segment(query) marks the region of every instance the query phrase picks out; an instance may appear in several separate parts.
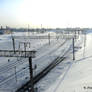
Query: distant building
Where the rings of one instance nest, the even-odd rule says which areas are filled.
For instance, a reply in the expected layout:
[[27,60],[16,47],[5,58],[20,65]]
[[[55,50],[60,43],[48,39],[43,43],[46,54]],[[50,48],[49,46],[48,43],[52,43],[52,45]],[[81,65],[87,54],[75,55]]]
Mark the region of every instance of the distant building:
[[1,28],[0,30],[0,34],[4,34],[4,32]]
[[0,34],[10,34],[11,32],[11,31],[8,27],[4,28],[1,26],[0,30]]

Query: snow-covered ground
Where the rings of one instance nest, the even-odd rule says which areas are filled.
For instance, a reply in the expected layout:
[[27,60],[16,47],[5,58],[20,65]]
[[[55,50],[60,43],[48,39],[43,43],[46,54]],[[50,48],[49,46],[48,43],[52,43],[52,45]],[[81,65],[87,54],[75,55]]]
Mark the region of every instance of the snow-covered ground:
[[[71,48],[72,44],[72,40],[60,39],[51,39],[51,42],[49,46],[49,40],[47,39],[16,39],[15,41],[16,45],[16,49],[17,49],[22,50],[25,48],[22,46],[19,48],[19,43],[22,42],[30,42],[31,45],[27,47],[27,50],[35,50],[37,51],[36,56],[37,57],[33,59],[33,69],[36,63],[38,69],[34,70],[34,76],[38,74],[41,71],[48,65],[58,56],[63,56],[67,50],[72,49]],[[15,90],[19,88],[24,84],[30,79],[29,72],[29,67],[28,59],[26,58],[10,58],[0,57],[0,92],[14,92]],[[44,91],[54,83],[59,83],[55,80],[58,79],[58,80],[60,79],[59,76],[63,76],[68,68],[69,67],[70,67],[72,63],[72,59],[70,62],[69,59],[66,59],[66,61],[61,63],[62,64],[58,65],[54,70],[51,70],[57,73],[53,73],[52,71],[51,78],[49,81],[49,74],[48,77],[44,77],[46,78],[44,81],[44,78],[38,83],[35,85],[39,87],[40,92],[42,92]],[[1,35],[0,38],[0,49],[13,49],[12,44],[11,35],[5,35]],[[35,36],[48,36],[48,32],[43,34],[38,33],[40,34],[24,33],[25,32],[21,33],[17,33],[11,34],[14,36],[28,36],[26,35]],[[82,35],[78,37],[80,38],[76,40],[76,44],[79,45],[81,44],[81,46],[83,41],[83,37]],[[70,50],[70,52],[66,54],[70,57],[72,52],[72,50]],[[56,36],[56,33],[52,32],[50,32],[50,35],[52,35]],[[51,89],[53,91],[50,87],[49,89]],[[17,72],[16,74],[14,73]],[[50,90],[49,92],[51,92]],[[56,81],[53,81],[54,80]]]
[[71,58],[69,58],[66,60],[65,61],[65,62],[70,61],[69,65],[67,65],[67,68],[64,73],[64,70],[63,73],[60,73],[62,74],[58,76],[56,81],[50,86],[48,88],[45,92],[92,92],[92,31],[89,31],[85,37],[84,38],[84,43],[82,45],[82,49],[78,50],[75,55],[76,55],[76,60],[72,61],[74,60],[71,60]]

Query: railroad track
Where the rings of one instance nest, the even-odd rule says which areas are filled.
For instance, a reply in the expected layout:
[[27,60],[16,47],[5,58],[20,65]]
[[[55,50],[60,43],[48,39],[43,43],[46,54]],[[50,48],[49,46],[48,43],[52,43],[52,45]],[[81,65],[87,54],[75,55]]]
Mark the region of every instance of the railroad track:
[[[8,64],[1,67],[0,67],[0,75],[1,73],[4,73],[12,69],[12,68],[14,68],[15,66],[18,66],[19,64],[23,64],[25,62],[25,60],[21,58],[21,60],[19,61],[18,60],[14,60],[14,63],[13,60],[12,61],[10,61],[11,63]],[[12,63],[13,62],[13,63]]]
[[[52,63],[50,63],[50,65],[47,66],[46,68],[41,71],[40,71],[40,73],[37,74],[36,76],[34,76],[34,84],[37,83],[40,79],[42,79],[48,72],[51,71],[51,69],[53,69],[56,65],[59,64],[61,61],[63,61],[63,59],[65,59],[65,57],[58,57]],[[31,84],[30,84],[30,81],[27,82],[25,85],[22,86],[20,89],[15,92],[25,92],[26,90],[31,89]],[[12,78],[12,79],[14,74],[11,75],[11,76],[7,77],[6,80],[1,82],[1,84],[3,84],[8,81]],[[22,70],[21,70],[17,72],[17,76],[20,73],[28,69],[28,67],[25,68],[25,70],[22,71]],[[60,47],[65,44],[66,41],[63,42],[59,47]],[[8,66],[7,69],[4,69],[7,70],[8,69],[8,67],[10,68],[9,66],[11,66],[12,65],[13,67],[14,63]],[[17,63],[19,63],[19,62],[16,63],[16,62],[15,63],[17,65]],[[23,90],[22,90],[23,89]],[[22,90],[22,91],[21,90]]]
[[[40,80],[46,75],[57,65],[65,59],[67,57],[58,57],[50,64],[38,74],[33,78],[33,81],[35,85],[39,80]],[[29,80],[27,83],[22,86],[22,87],[15,91],[18,92],[25,92],[31,90],[31,84]]]
[[[58,57],[52,62],[44,69],[39,73],[35,76],[33,77],[33,81],[34,85],[39,81],[46,75],[57,65],[63,61],[66,57],[65,56],[66,54],[70,54],[68,53],[72,45],[70,45],[68,49],[69,50],[65,50],[67,51],[60,57]],[[25,84],[21,86],[23,87],[20,87],[20,88],[15,91],[17,92],[27,92],[25,91],[29,92],[31,89],[31,85],[30,80]]]
[[[13,68],[17,65],[22,64],[26,61],[25,60],[21,58],[22,59],[20,63],[20,61],[12,62],[6,66],[0,67],[0,74],[4,74],[3,73],[5,74],[5,71],[7,75],[7,71],[11,70]],[[15,73],[14,73],[6,77],[2,80],[0,80],[0,85],[4,84],[6,82],[10,80],[8,79],[13,79],[13,78],[15,75]],[[27,68],[30,66],[26,66],[25,69],[25,70],[20,69],[20,70],[16,72],[17,76],[18,75],[24,71],[26,71],[30,68]],[[59,47],[58,45],[58,49],[55,49],[54,52],[58,50],[61,46],[65,44],[66,41],[65,40],[62,44],[61,43]],[[53,51],[52,51],[47,54],[49,54],[53,53]],[[44,54],[44,56],[45,56],[45,55]],[[46,56],[46,58],[47,58],[47,57]],[[43,67],[43,69],[44,69],[44,68]]]
[[[3,73],[4,73],[10,70],[16,66],[20,65],[18,64],[22,64],[26,61],[25,60],[21,58],[21,60],[17,61],[19,60],[14,60],[13,62],[13,60],[9,62],[11,63],[8,63],[5,65],[1,67],[0,68],[0,74]],[[66,41],[64,41],[58,48],[58,49],[64,44],[65,44]],[[52,54],[50,53],[52,52],[48,53],[48,54]],[[57,50],[56,48],[55,52]],[[38,56],[40,54],[39,52]],[[21,61],[21,62],[20,63],[20,61]]]

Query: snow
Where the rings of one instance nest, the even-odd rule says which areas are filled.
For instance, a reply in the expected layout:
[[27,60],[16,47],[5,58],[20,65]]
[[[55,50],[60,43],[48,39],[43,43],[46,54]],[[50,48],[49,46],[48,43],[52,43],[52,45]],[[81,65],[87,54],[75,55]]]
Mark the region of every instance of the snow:
[[[27,47],[27,50],[35,50],[37,51],[36,56],[37,57],[33,59],[33,69],[36,63],[38,69],[34,70],[34,76],[38,74],[41,71],[48,65],[58,56],[62,57],[65,53],[65,56],[67,56],[67,59],[65,60],[57,66],[44,78],[35,85],[39,87],[40,92],[45,92],[43,91],[50,92],[68,92],[69,88],[68,87],[68,91],[65,87],[69,85],[70,86],[68,82],[67,84],[67,80],[69,82],[73,85],[73,82],[70,82],[75,80],[75,76],[73,76],[72,72],[77,76],[77,74],[79,75],[80,68],[82,70],[83,68],[76,65],[78,65],[82,66],[82,64],[77,62],[79,62],[80,58],[82,62],[81,56],[82,54],[82,57],[87,55],[83,53],[83,51],[88,53],[88,55],[90,51],[91,54],[91,52],[90,48],[88,52],[87,48],[86,50],[88,42],[89,40],[89,44],[90,42],[91,40],[88,39],[91,39],[91,34],[88,34],[87,37],[88,41],[87,41],[86,46],[84,51],[84,48],[81,49],[76,52],[76,58],[79,60],[73,61],[72,60],[72,40],[60,39],[51,39],[51,41],[50,46],[48,39],[27,39],[29,40],[23,39],[16,39],[15,41],[16,45],[16,49],[18,49],[20,50],[21,49],[24,50],[24,48],[22,45],[21,48],[19,49],[19,41],[20,42],[27,42],[27,41],[31,43],[31,47]],[[15,92],[15,90],[19,88],[28,81],[29,81],[30,77],[29,74],[29,70],[28,65],[29,67],[28,59],[22,58],[10,58],[0,57],[0,92],[8,92],[8,90],[11,91],[10,90]],[[6,35],[2,35],[0,38],[1,39],[0,44],[0,49],[13,49],[12,44],[11,35]],[[52,31],[53,32],[48,32],[41,34],[43,33],[36,34],[38,33],[29,33],[28,35],[28,32],[20,32],[16,33],[16,32],[12,34],[14,36],[28,36],[26,35],[35,36],[48,36],[48,34],[56,36],[56,33]],[[80,38],[78,40],[77,38],[75,45],[80,46],[85,46],[82,44],[84,40],[83,39],[84,35],[82,35],[78,37]],[[80,79],[81,75],[79,78],[77,77],[77,80]],[[69,71],[71,75],[68,75],[68,73]],[[76,81],[75,84],[76,86],[77,82],[79,81]],[[15,71],[17,72],[15,76]],[[9,63],[8,60],[8,59],[10,59]],[[85,60],[85,56],[84,59],[82,60]],[[64,86],[63,84],[62,81],[63,83],[64,81]],[[73,34],[69,35],[72,36],[72,35]],[[77,70],[78,67],[79,70]],[[62,84],[63,85],[63,89],[62,86]],[[53,90],[57,89],[56,90],[56,91]],[[69,51],[68,53],[66,52]],[[85,63],[84,66],[86,65]],[[72,69],[73,71],[70,70]],[[17,76],[17,81],[16,79]],[[16,71],[15,69],[16,67]],[[76,73],[75,72],[76,69]],[[66,77],[67,75],[68,77]],[[72,92],[71,90],[70,92]],[[75,92],[77,92],[76,90]],[[90,65],[91,67],[91,64]],[[69,81],[68,79],[69,78]],[[2,90],[3,89],[5,90]],[[89,45],[88,46],[89,47]]]
[[49,87],[48,90],[44,91],[47,92],[92,92],[92,31],[88,31],[87,35],[86,36],[86,45],[84,48],[84,44],[82,44],[83,48],[77,51],[76,54],[76,60],[74,61],[71,60],[71,62],[69,66],[68,67],[65,72],[58,77],[56,82],[54,82],[54,84]]
[[[19,49],[19,48],[19,42],[23,42],[24,40],[24,42],[29,41],[31,44],[31,48],[29,47],[27,47],[27,50],[31,50],[35,49],[37,51],[36,58],[33,59],[33,69],[35,64],[37,65],[37,68],[34,72],[34,76],[38,74],[43,69],[48,65],[58,56],[62,56],[70,47],[72,43],[72,41],[70,40],[66,41],[65,39],[51,39],[51,41],[50,46],[48,40],[49,39],[36,39],[32,40],[28,39],[29,40],[23,39],[20,40],[18,39],[15,40],[16,45],[16,49],[18,49],[20,50],[21,48],[23,51],[23,46]],[[0,92],[3,88],[5,90],[1,92],[6,92],[5,89],[9,90],[14,91],[19,88],[24,84],[30,79],[29,72],[29,67],[28,69],[29,64],[28,63],[28,59],[20,58],[10,58],[0,57]],[[0,40],[1,38],[0,45],[0,49],[13,49],[12,44],[12,42],[11,35],[1,35]],[[53,32],[47,32],[43,34],[36,34],[36,33],[34,34],[30,33],[30,35],[36,35],[34,36],[39,35],[45,36],[47,35],[48,37],[48,33],[50,33],[50,35],[52,35],[56,36],[56,33]],[[25,36],[28,34],[26,33],[21,33],[17,32],[19,33],[13,33],[12,36]],[[15,76],[15,71],[17,72]],[[9,58],[9,63],[8,61]],[[16,79],[17,76],[17,81]],[[15,69],[16,67],[16,71]],[[66,44],[63,44],[64,43]]]

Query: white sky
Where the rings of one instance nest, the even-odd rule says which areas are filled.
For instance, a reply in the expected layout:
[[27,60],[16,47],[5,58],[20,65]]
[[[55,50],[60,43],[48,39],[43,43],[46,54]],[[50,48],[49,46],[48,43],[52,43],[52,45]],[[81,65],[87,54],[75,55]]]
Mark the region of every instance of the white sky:
[[40,27],[41,23],[43,26],[44,27],[92,27],[92,0],[14,0],[4,0],[5,2],[4,1],[0,10],[1,12],[2,10],[2,14],[0,14],[0,20],[1,20],[0,24],[5,25],[13,26],[18,27],[27,27],[28,23],[30,26],[31,27]]

